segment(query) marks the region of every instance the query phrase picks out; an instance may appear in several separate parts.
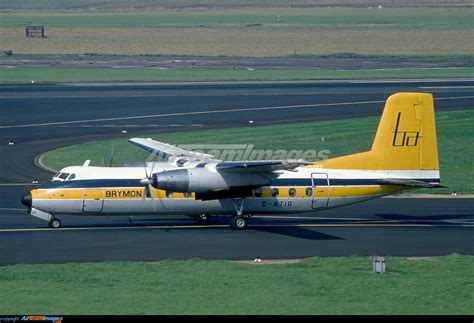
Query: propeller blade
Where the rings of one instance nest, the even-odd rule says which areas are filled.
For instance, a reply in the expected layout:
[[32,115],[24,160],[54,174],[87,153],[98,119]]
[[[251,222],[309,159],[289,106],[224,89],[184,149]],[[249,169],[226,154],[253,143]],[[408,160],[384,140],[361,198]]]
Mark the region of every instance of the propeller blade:
[[[152,161],[155,156],[154,154],[150,154],[145,161],[144,171],[145,173],[145,178],[143,178],[140,182],[141,184],[145,186],[144,189],[144,194],[142,198],[142,203],[144,203],[146,198],[151,198],[151,201],[153,208],[154,213],[156,213],[156,203],[154,197],[153,190],[153,186],[151,185],[153,182],[153,173],[155,166],[155,162],[153,162]],[[152,162],[150,170],[150,172],[148,172],[149,162]]]
[[113,166],[112,165],[112,164],[114,157],[114,144],[112,144],[111,148],[111,152],[109,162],[109,167]]

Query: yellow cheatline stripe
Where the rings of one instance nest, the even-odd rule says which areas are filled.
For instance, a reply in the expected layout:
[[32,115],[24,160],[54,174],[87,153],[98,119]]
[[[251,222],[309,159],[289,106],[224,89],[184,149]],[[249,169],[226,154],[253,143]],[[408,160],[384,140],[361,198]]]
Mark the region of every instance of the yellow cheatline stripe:
[[[132,188],[105,188],[83,189],[37,189],[32,191],[32,198],[44,200],[51,199],[58,200],[71,199],[101,199],[103,198],[107,200],[112,199],[142,199],[144,196],[144,188],[130,187]],[[172,197],[168,197],[166,191],[153,189],[153,197],[157,199],[169,198],[194,198],[194,194],[176,193],[172,193]]]
[[398,191],[403,190],[399,186],[377,185],[372,186],[331,186],[329,190],[330,190],[330,197],[353,197],[358,196],[377,195],[394,193]]
[[[310,199],[314,197],[317,198],[334,197],[350,197],[374,195],[383,195],[393,193],[401,190],[400,186],[378,185],[370,186],[347,186],[313,187],[313,196],[306,196],[306,186],[263,187],[261,198],[274,198],[272,194],[273,189],[278,189],[278,193],[277,198],[283,199],[286,198],[296,198],[301,199],[306,198]],[[114,199],[142,199],[144,196],[144,189],[135,187],[127,188],[105,188],[83,189],[37,189],[32,191],[32,198],[45,200],[48,199],[100,199],[104,198],[105,200]],[[180,193],[175,192],[168,196],[166,191],[153,189],[153,197],[157,199],[174,198],[172,199],[194,198],[194,193],[190,194]],[[295,189],[296,193],[294,196],[290,196],[290,189]],[[258,197],[248,197],[252,199]]]

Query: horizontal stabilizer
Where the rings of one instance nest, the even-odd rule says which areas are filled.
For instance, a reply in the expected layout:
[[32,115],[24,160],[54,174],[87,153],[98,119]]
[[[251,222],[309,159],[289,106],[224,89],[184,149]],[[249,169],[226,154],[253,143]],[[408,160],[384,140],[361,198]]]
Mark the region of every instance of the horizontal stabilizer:
[[379,179],[376,183],[383,185],[395,185],[406,186],[422,188],[443,188],[446,187],[437,182],[427,182],[418,180],[408,179]]

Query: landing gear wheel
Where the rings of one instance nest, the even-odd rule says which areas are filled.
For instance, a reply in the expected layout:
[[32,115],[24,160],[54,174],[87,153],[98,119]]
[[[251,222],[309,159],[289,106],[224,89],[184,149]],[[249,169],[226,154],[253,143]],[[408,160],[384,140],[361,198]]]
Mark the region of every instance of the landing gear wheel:
[[56,229],[61,227],[61,223],[60,220],[54,218],[52,219],[48,222],[48,224],[50,228],[54,228]]
[[200,224],[206,225],[209,224],[210,220],[210,218],[211,216],[206,214],[202,214],[200,215],[195,217],[195,220]]
[[247,218],[241,215],[236,215],[231,218],[230,223],[231,228],[235,229],[236,230],[245,230],[247,227]]

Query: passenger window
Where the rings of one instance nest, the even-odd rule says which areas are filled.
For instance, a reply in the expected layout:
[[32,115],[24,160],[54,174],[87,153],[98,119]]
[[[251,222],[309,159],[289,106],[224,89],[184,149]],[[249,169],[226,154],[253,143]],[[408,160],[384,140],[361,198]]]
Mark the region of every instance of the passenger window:
[[313,189],[311,187],[307,187],[306,190],[306,196],[310,197],[313,196]]
[[272,196],[274,197],[278,196],[279,192],[279,189],[277,188],[273,188],[271,192],[272,192]]
[[296,189],[294,188],[290,188],[289,191],[289,196],[291,197],[295,197],[296,195]]
[[257,197],[261,197],[262,195],[262,189],[260,188],[256,188],[254,191],[254,196]]

